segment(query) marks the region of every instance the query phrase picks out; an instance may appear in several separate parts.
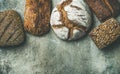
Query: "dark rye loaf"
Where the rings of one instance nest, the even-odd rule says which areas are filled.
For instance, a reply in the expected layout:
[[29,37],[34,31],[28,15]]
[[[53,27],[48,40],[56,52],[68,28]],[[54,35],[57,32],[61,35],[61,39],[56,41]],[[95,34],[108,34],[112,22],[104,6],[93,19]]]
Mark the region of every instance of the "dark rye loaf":
[[23,23],[20,16],[16,11],[12,10],[7,10],[3,12],[0,12],[0,45],[1,47],[12,46],[20,45],[24,40],[25,36],[23,27]]
[[115,17],[120,14],[120,2],[119,4],[118,0],[85,0],[86,2],[96,15],[100,21],[105,21],[110,18],[113,17]]

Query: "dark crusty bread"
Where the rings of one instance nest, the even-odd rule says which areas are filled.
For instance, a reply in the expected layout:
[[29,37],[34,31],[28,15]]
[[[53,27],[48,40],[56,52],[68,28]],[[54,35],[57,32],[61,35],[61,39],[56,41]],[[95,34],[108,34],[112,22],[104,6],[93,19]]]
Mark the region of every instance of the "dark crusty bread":
[[86,2],[89,6],[94,12],[100,21],[104,21],[112,17],[114,17],[118,15],[119,13],[120,15],[120,3],[116,0],[85,0]]
[[94,41],[98,48],[102,49],[103,48],[115,41],[120,35],[120,24],[113,18],[110,19],[106,21],[96,28],[91,31],[90,34],[91,37],[93,41]]
[[24,16],[24,26],[25,30],[34,35],[38,35],[36,36],[42,35],[48,32],[50,28],[49,24],[50,18],[51,0],[26,0],[26,6]]
[[23,26],[23,23],[20,16],[16,11],[12,10],[7,10],[3,12],[0,12],[0,46],[3,47],[10,46],[14,46],[19,45],[24,41],[25,37]]

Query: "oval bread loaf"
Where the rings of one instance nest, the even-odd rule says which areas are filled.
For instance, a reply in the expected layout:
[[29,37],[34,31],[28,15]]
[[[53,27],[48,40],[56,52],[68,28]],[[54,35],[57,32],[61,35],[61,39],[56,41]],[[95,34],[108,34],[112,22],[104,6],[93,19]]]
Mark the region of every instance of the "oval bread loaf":
[[16,11],[12,10],[5,10],[7,11],[0,12],[0,45],[1,47],[14,46],[19,45],[24,42],[25,38],[25,32],[24,34],[23,24],[22,20],[20,16]]
[[35,35],[39,36],[44,34],[48,32],[50,28],[50,22],[49,24],[50,18],[51,0],[26,0],[26,5],[24,17],[24,27],[26,31],[34,35]]

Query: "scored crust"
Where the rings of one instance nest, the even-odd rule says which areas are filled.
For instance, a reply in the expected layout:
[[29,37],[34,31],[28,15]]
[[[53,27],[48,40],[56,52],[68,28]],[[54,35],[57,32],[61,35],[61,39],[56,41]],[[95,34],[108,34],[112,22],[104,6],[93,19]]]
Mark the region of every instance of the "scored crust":
[[[74,0],[66,0],[62,2],[54,8],[52,13],[51,16],[51,24],[54,31],[58,37],[64,40],[74,40],[84,36],[86,32],[90,26],[91,24],[91,20],[90,15],[85,9],[84,7],[83,9],[83,5],[78,5],[81,3],[77,2],[79,3],[74,2]],[[73,15],[73,17],[71,20],[71,15]],[[84,12],[85,14],[81,14]],[[73,10],[72,11],[72,12],[69,11]],[[88,15],[85,15],[86,13]],[[87,23],[86,21],[87,19]]]
[[86,2],[96,15],[100,21],[104,21],[112,17],[114,17],[118,15],[119,15],[120,11],[120,3],[116,0],[85,0]]
[[0,45],[1,47],[14,46],[19,45],[24,41],[25,37],[23,26],[23,24],[22,20],[20,16],[16,11],[12,10],[5,10],[7,11],[0,12],[0,17],[1,15],[0,20]]

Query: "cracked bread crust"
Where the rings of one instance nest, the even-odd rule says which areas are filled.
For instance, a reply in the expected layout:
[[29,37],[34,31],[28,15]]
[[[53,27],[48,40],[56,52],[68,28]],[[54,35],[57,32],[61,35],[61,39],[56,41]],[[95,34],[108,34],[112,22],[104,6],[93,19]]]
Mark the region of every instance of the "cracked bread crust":
[[63,1],[54,8],[51,15],[51,20],[50,20],[52,28],[55,33],[60,39],[67,40],[75,40],[80,38],[84,36],[90,27],[91,25],[91,16],[90,11],[87,11],[86,8],[88,8],[88,7],[81,3],[75,0],[65,0]]
[[25,36],[23,27],[23,23],[21,17],[20,16],[16,11],[12,10],[5,10],[7,11],[0,12],[0,46],[2,47],[15,46],[19,45],[24,42]]
[[26,31],[34,35],[39,36],[40,36],[46,33],[50,30],[50,22],[49,24],[50,19],[51,5],[51,0],[26,0],[26,4],[24,16],[24,27]]
[[120,37],[120,24],[113,18],[110,19],[106,21],[96,28],[94,29],[90,32],[90,35],[92,39],[95,43],[98,48],[101,49],[107,46],[112,43],[119,37]]
[[120,11],[120,3],[116,0],[85,0],[86,2],[96,15],[100,21],[104,21],[112,17],[114,17],[118,15],[119,15]]

